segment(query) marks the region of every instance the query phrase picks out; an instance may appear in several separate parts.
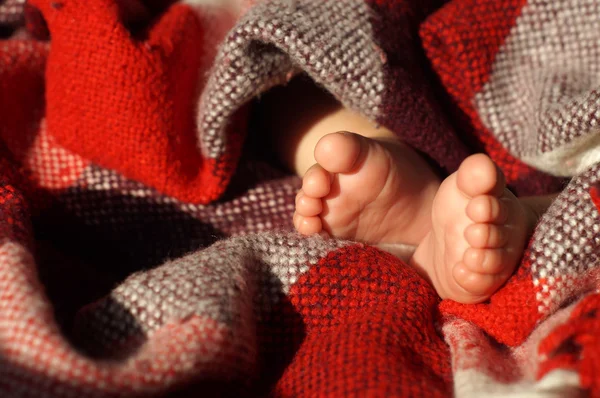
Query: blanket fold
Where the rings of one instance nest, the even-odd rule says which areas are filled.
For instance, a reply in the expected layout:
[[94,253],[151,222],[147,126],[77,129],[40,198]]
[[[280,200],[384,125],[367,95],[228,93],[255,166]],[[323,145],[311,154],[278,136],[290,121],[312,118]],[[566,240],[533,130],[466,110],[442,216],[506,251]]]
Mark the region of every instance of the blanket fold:
[[[312,0],[212,1],[62,0],[0,1],[1,32],[15,32],[0,42],[0,393],[5,397],[262,396],[541,396],[598,395],[598,265],[600,261],[600,164],[597,126],[600,5],[596,0],[547,2],[539,0],[363,1]],[[533,233],[516,274],[488,302],[470,306],[439,300],[432,288],[399,258],[361,243],[296,235],[290,225],[299,178],[287,175],[250,150],[265,138],[248,123],[253,98],[303,72],[348,107],[385,126],[449,173],[472,151],[485,150],[503,170],[511,187],[520,195],[561,192]]]

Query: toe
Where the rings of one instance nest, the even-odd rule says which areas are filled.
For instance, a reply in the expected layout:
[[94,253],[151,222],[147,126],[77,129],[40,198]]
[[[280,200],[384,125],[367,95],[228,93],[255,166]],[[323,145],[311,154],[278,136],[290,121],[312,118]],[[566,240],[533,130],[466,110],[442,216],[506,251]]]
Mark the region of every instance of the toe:
[[365,138],[357,134],[351,133],[339,132],[326,135],[320,139],[315,148],[314,155],[317,162],[326,170],[333,173],[347,173],[358,167],[363,156],[364,150],[368,143]]
[[466,292],[451,298],[456,301],[467,304],[472,304],[484,301],[490,297],[500,286],[503,281],[496,275],[473,272],[463,264],[459,263],[453,268],[453,276],[456,282],[456,283]]
[[504,192],[505,182],[503,174],[488,156],[483,154],[476,154],[469,157],[462,162],[457,173],[457,185],[460,190],[469,197],[473,197],[485,194],[500,196]]
[[322,231],[322,223],[320,217],[306,217],[299,214],[295,213],[293,217],[293,222],[295,227],[298,232],[304,235],[311,235],[316,234]]
[[309,168],[303,177],[302,190],[306,196],[316,198],[320,198],[326,196],[330,192],[332,179],[331,174],[318,164],[316,164]]
[[463,256],[463,263],[470,271],[479,273],[492,274],[502,274],[508,266],[507,250],[503,249],[484,249],[471,247],[466,250]]
[[476,223],[468,226],[465,230],[464,235],[467,242],[471,247],[478,249],[491,248],[493,249],[502,247],[507,244],[508,236],[506,229],[502,226],[485,223]]
[[320,198],[314,198],[306,195],[301,191],[296,198],[296,212],[300,215],[305,217],[316,216],[320,214],[323,210],[322,201]]
[[480,195],[471,199],[467,205],[466,212],[467,216],[475,223],[486,223],[501,224],[507,221],[508,213],[505,203],[496,196],[486,195]]

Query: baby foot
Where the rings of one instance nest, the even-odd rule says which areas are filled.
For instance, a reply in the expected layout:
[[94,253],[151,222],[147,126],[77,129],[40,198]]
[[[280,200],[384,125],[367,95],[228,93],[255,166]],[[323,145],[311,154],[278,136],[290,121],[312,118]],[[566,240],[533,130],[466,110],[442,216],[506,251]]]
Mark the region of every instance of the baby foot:
[[334,133],[323,136],[315,148],[314,155],[317,162],[304,175],[302,188],[296,199],[296,211],[294,215],[294,225],[299,232],[305,234],[319,233],[323,230],[335,237],[373,243],[403,243],[417,245],[431,228],[430,208],[439,185],[439,180],[425,161],[413,150],[395,139],[373,139],[350,133]]
[[434,200],[432,211],[432,230],[419,245],[411,261],[413,266],[423,271],[442,298],[447,298],[464,303],[477,303],[485,300],[501,287],[512,274],[522,255],[526,241],[529,216],[528,210],[505,186],[504,177],[488,156],[481,154],[468,157],[461,165],[458,171],[444,180]]

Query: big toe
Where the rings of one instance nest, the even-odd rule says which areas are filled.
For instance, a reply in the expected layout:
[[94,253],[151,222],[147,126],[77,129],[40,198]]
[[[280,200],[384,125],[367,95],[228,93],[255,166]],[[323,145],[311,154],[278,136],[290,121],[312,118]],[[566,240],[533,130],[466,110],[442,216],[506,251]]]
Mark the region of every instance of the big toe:
[[483,154],[475,154],[465,159],[461,164],[457,173],[457,188],[470,198],[484,194],[496,196],[500,196],[504,192],[505,184],[504,175],[489,157]]
[[326,135],[320,139],[315,148],[314,155],[316,161],[326,170],[333,173],[349,173],[359,166],[368,146],[367,139],[357,134],[344,132],[339,132]]

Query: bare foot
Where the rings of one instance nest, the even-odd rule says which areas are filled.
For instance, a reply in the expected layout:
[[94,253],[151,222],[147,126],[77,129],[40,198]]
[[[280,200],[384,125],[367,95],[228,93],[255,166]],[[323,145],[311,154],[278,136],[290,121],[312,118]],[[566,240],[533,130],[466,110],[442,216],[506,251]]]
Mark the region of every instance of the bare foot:
[[477,303],[487,299],[504,284],[513,272],[522,255],[530,222],[532,218],[530,207],[525,207],[505,186],[504,177],[487,155],[478,154],[471,156],[464,161],[457,172],[449,176],[441,185],[435,197],[432,210],[432,229],[419,245],[410,262],[427,276],[440,296],[464,303]]
[[350,133],[335,133],[324,136],[315,147],[316,163],[304,175],[302,188],[296,199],[295,228],[303,234],[312,234],[324,231],[335,237],[356,240],[376,244],[419,244],[409,263],[430,281],[440,296],[465,303],[476,303],[486,300],[510,277],[522,255],[528,230],[532,229],[537,217],[531,207],[523,205],[505,186],[504,177],[488,156],[480,154],[471,156],[464,161],[458,171],[450,176],[441,184],[427,164],[416,152],[394,139],[373,139]]
[[302,188],[296,199],[296,211],[294,215],[294,224],[297,230],[304,234],[318,233],[323,230],[336,237],[372,243],[403,243],[417,245],[431,229],[431,204],[441,182],[425,161],[413,150],[395,139],[373,139],[350,133],[333,133],[322,137],[315,147],[314,155],[317,162],[304,175]]

